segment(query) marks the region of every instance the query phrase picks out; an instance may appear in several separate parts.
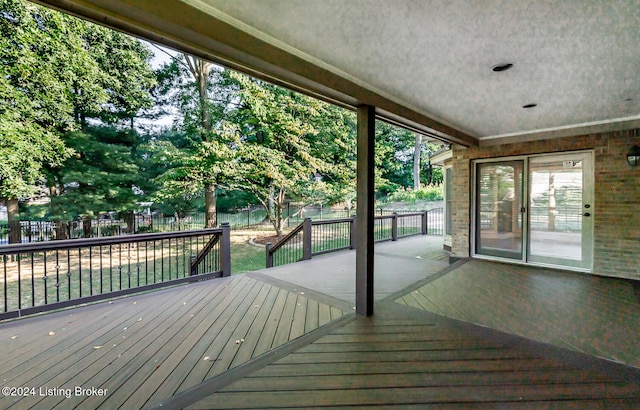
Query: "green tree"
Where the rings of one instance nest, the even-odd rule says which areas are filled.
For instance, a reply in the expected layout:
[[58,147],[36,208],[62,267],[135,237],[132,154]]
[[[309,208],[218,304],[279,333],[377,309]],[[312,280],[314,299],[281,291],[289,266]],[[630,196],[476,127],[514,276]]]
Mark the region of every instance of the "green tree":
[[[78,138],[77,130],[85,129],[84,138],[99,138],[88,124],[90,119],[95,122],[117,124],[127,119],[129,127],[133,128],[133,119],[140,110],[151,106],[152,101],[149,91],[156,81],[148,62],[151,56],[151,51],[135,39],[69,16],[19,0],[0,0],[0,57],[3,63],[0,67],[0,195],[12,201],[19,197],[30,197],[44,180],[44,172],[53,175],[51,189],[60,195],[79,195],[83,190],[68,189],[61,181],[74,180],[73,169],[68,177],[61,166],[73,151],[65,145],[65,139],[71,141]],[[85,215],[98,212],[101,204],[90,200],[91,194],[88,198],[69,198],[64,201],[88,205]],[[103,141],[87,141],[87,147],[91,147]],[[89,169],[97,173],[109,172],[95,167]],[[91,180],[95,175],[86,175],[84,179]],[[53,211],[54,215],[60,216],[61,212]]]
[[413,155],[415,140],[415,134],[412,132],[381,121],[376,121],[376,151],[375,155],[376,175],[375,173],[376,196],[379,197],[385,196],[401,187],[409,187],[413,186]]
[[353,179],[353,172],[347,164],[353,163],[354,153],[347,148],[354,134],[348,130],[350,117],[342,114],[340,110],[325,103],[279,87],[235,73],[229,73],[239,86],[239,108],[234,112],[225,129],[233,158],[226,167],[226,183],[230,187],[251,192],[263,206],[278,236],[282,235],[285,219],[283,212],[287,200],[292,199],[303,203],[323,203],[335,201],[344,194],[341,189]]
[[151,93],[157,82],[155,73],[149,64],[153,54],[150,48],[134,38],[107,28],[91,24],[87,24],[83,34],[83,38],[85,45],[100,71],[97,77],[100,81],[98,85],[107,94],[107,99],[93,116],[98,117],[107,124],[118,124],[124,121],[128,123],[130,129],[134,130],[134,120],[143,110],[151,108],[154,103]]
[[[193,144],[181,151],[176,151],[171,154],[176,167],[161,178],[164,182],[164,189],[159,197],[165,200],[175,199],[179,197],[191,196],[197,192],[202,192],[205,200],[205,227],[216,227],[216,193],[222,174],[220,170],[223,164],[216,162],[216,151],[225,149],[219,140],[221,136],[219,129],[225,116],[234,105],[233,100],[234,90],[223,70],[208,61],[184,54],[175,57],[158,71],[159,85],[156,95],[159,103],[176,107],[179,113],[179,119],[175,125],[176,130],[193,137]],[[167,152],[174,150],[161,142],[160,149]],[[199,142],[194,141],[197,135]]]
[[[36,184],[43,179],[44,166],[59,166],[71,153],[59,137],[58,132],[72,127],[72,107],[66,93],[64,80],[60,74],[60,67],[69,56],[69,51],[62,39],[60,20],[54,12],[17,0],[1,0],[0,5],[0,99],[0,196],[6,198],[9,210],[9,222],[13,225],[19,224],[19,219],[17,203],[18,198],[31,196],[37,189]],[[12,229],[11,242],[20,242],[19,229]]]
[[140,200],[142,192],[136,186],[139,170],[132,153],[136,140],[135,132],[128,130],[118,130],[112,127],[100,126],[88,126],[82,130],[71,132],[65,135],[65,143],[76,152],[62,167],[49,173],[49,185],[51,189],[51,219],[66,222],[79,218],[96,219],[100,212],[111,211],[126,213],[136,208],[136,202]]

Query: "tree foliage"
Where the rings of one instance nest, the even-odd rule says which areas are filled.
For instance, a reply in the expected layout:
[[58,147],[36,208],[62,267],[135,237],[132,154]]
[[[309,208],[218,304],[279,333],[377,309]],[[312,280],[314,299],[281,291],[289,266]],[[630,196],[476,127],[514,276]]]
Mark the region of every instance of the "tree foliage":
[[[217,69],[210,71],[208,98],[210,131],[200,142],[193,138],[185,149],[180,149],[171,141],[155,141],[157,157],[177,164],[162,175],[164,188],[161,192],[165,197],[197,192],[208,181],[214,181],[219,188],[249,192],[264,207],[275,230],[281,235],[284,221],[283,209],[287,201],[323,203],[334,202],[344,195],[344,186],[354,178],[349,166],[355,159],[353,140],[353,115],[345,114],[343,110],[299,94],[231,71]],[[179,89],[171,98],[179,103],[182,115],[181,130],[187,133],[202,132],[203,127],[198,128],[198,110],[192,105],[195,96],[202,96],[202,90],[196,90],[186,82],[178,82]],[[165,68],[179,73],[179,61]]]
[[[126,35],[19,0],[0,0],[0,184],[0,197],[30,197],[45,180],[51,193],[50,217],[63,222],[79,217],[94,217],[104,211],[128,212],[136,208],[136,202],[151,198],[182,214],[196,203],[205,205],[209,227],[215,220],[216,197],[218,192],[242,202],[255,201],[263,205],[275,230],[281,235],[286,202],[329,205],[343,201],[349,208],[355,197],[356,124],[354,113],[259,80],[224,69],[197,58],[181,54],[154,73],[149,64],[151,50],[141,42]],[[413,184],[413,164],[414,134],[383,123],[376,123],[376,184],[379,196]],[[152,110],[171,112],[176,117],[172,129],[145,135],[138,135],[135,118]],[[422,182],[437,182],[437,176],[425,159],[433,147],[422,143]]]
[[68,221],[78,218],[96,218],[100,212],[110,211],[123,212],[137,208],[136,203],[140,198],[141,192],[135,189],[139,178],[139,169],[131,151],[138,141],[135,132],[128,130],[118,130],[114,127],[100,126],[89,126],[82,130],[74,131],[65,135],[65,143],[76,153],[64,163],[64,168],[49,171],[49,185],[52,189],[51,196],[51,216],[52,220]]
[[233,178],[228,178],[231,187],[252,192],[265,208],[268,217],[278,234],[282,233],[284,207],[288,199],[310,203],[324,203],[337,199],[338,185],[344,185],[350,176],[346,166],[346,156],[340,158],[333,143],[341,135],[330,125],[345,126],[344,121],[332,106],[291,91],[238,74],[232,73],[233,78],[239,83],[241,107],[232,119],[234,123],[232,129],[237,135],[234,144]]
[[[136,39],[51,10],[18,0],[0,0],[0,134],[0,195],[11,198],[31,196],[45,179],[45,173],[55,194],[52,212],[57,218],[94,214],[119,208],[126,202],[116,199],[123,195],[112,192],[121,190],[120,168],[130,165],[132,147],[128,147],[126,158],[120,141],[115,144],[105,140],[105,130],[89,124],[108,124],[133,128],[133,118],[142,110],[153,105],[150,90],[155,85],[155,75],[149,65],[151,51]],[[105,187],[105,181],[113,182],[115,186]],[[113,130],[114,135],[120,135],[119,131]],[[134,184],[130,181],[128,192]]]
[[64,78],[60,74],[60,68],[69,55],[68,48],[57,48],[51,33],[56,33],[60,22],[56,14],[35,6],[14,0],[1,0],[0,5],[0,108],[0,191],[0,196],[9,198],[28,197],[36,191],[36,183],[43,178],[43,166],[59,166],[71,154],[57,133],[72,126],[72,108],[65,92]]

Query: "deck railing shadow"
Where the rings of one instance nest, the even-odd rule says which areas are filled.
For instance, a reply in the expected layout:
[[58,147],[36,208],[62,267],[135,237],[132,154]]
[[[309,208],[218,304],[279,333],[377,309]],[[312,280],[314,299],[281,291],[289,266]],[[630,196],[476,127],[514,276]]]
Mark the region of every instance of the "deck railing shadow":
[[230,227],[227,223],[220,228],[114,237],[83,239],[9,245],[0,247],[1,270],[0,275],[1,287],[0,320],[71,306],[177,284],[202,280],[230,275]]
[[[314,221],[308,217],[275,245],[271,243],[266,243],[266,267],[268,268],[310,259],[314,256],[354,248],[356,240],[355,233],[356,216],[348,218]],[[374,237],[376,242],[395,241],[400,238],[418,235],[443,235],[443,208],[437,208],[433,210],[408,213],[397,213],[375,216],[374,221]]]

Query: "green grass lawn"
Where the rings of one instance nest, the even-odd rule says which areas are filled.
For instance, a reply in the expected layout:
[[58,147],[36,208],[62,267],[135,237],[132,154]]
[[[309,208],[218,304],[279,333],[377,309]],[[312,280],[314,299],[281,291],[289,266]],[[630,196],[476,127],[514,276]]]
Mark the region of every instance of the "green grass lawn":
[[231,247],[231,260],[232,274],[237,274],[260,269],[264,269],[266,265],[265,249],[253,246],[246,243],[234,243]]

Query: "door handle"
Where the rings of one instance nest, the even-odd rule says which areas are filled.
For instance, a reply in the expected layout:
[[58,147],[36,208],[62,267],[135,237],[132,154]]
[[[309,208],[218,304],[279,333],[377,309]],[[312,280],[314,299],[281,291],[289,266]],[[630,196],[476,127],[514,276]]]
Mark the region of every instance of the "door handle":
[[592,216],[591,215],[591,214],[587,212],[587,213],[582,214],[586,217]]

